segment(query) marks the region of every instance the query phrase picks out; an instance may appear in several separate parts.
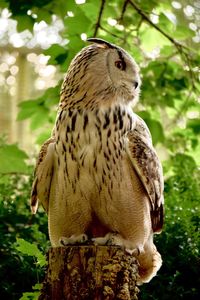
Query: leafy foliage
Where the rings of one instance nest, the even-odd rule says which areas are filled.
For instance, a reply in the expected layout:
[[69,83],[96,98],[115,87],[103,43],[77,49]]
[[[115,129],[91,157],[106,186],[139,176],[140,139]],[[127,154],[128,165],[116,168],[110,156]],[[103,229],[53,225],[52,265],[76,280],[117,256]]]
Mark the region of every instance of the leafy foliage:
[[0,154],[1,160],[0,169],[0,173],[4,174],[5,173],[27,173],[27,169],[28,169],[26,164],[25,161],[28,157],[24,151],[20,150],[17,146],[18,145],[11,145],[1,144],[0,147]]
[[41,267],[45,266],[46,262],[45,256],[42,253],[35,244],[31,244],[31,243],[26,241],[23,239],[17,238],[17,243],[16,250],[17,250],[26,255],[33,256],[35,256],[37,258],[37,262]]
[[[0,180],[0,233],[0,270],[1,292],[1,299],[19,299],[20,294],[24,291],[28,290],[30,291],[34,282],[41,280],[43,272],[44,258],[41,252],[45,253],[48,245],[47,239],[47,223],[46,216],[42,213],[39,212],[37,216],[31,216],[28,201],[30,194],[30,176],[12,175],[1,175]],[[18,243],[15,242],[17,237]]]
[[[28,29],[33,32],[34,23],[42,21],[51,24],[53,15],[62,20],[64,26],[60,34],[67,42],[60,45],[54,44],[43,53],[50,56],[48,63],[59,66],[60,72],[65,72],[72,58],[86,44],[81,38],[83,33],[90,37],[98,36],[108,40],[126,49],[140,65],[143,82],[140,101],[135,109],[148,125],[152,134],[154,144],[158,146],[165,158],[164,169],[166,176],[165,188],[166,210],[166,223],[164,231],[157,239],[157,244],[163,258],[163,266],[157,278],[142,287],[141,299],[163,300],[184,299],[198,300],[199,275],[198,274],[200,241],[199,240],[199,229],[200,174],[197,166],[200,161],[199,135],[200,131],[199,98],[200,86],[198,82],[200,57],[197,46],[193,39],[198,32],[190,29],[189,23],[194,21],[198,28],[198,19],[195,12],[190,16],[185,16],[183,8],[189,3],[185,0],[181,0],[182,9],[174,9],[170,1],[111,0],[107,1],[103,0],[99,1],[89,0],[79,5],[73,0],[52,0],[26,1],[2,0],[0,6],[3,8],[7,7],[17,21],[19,32]],[[43,271],[44,260],[43,255],[48,244],[46,216],[40,212],[36,217],[30,217],[27,202],[31,179],[30,174],[31,168],[26,165],[27,155],[15,145],[8,145],[2,142],[0,146],[0,208],[1,254],[0,275],[3,299],[18,299],[23,291],[30,291],[33,283],[40,282]],[[57,86],[49,89],[38,99],[21,102],[18,120],[30,119],[32,131],[42,127],[44,131],[37,139],[36,143],[42,143],[49,135],[55,118],[61,82]],[[23,299],[37,299],[37,285],[33,293],[24,293]],[[194,7],[196,2],[191,2]]]
[[23,293],[23,296],[19,299],[22,300],[37,300],[40,294],[40,292],[42,285],[40,284],[36,284],[32,287],[34,291],[32,292],[27,292]]
[[200,279],[198,274],[200,266],[199,254],[200,250],[200,209],[199,205],[200,197],[200,171],[197,167],[195,161],[189,156],[182,154],[176,154],[171,160],[173,171],[173,175],[168,178],[165,183],[165,191],[166,207],[165,212],[166,216],[165,227],[163,233],[157,237],[157,246],[162,255],[163,261],[163,265],[159,273],[158,277],[147,285],[142,287],[142,300],[151,299],[155,300],[160,299],[164,300],[187,299],[197,300],[199,297],[199,291]]

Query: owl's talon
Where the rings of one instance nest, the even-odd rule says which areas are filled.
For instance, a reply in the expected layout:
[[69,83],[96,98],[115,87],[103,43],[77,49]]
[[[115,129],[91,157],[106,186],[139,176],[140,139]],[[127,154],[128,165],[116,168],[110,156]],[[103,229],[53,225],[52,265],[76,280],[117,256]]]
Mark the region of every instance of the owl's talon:
[[79,235],[73,235],[70,237],[69,238],[65,237],[61,237],[59,240],[60,245],[63,246],[78,244],[83,244],[87,242],[88,240],[88,236],[85,234],[81,234]]
[[92,242],[93,240],[94,244],[99,245],[104,245],[113,246],[111,245],[116,246],[123,247],[123,243],[119,234],[115,233],[109,233],[107,234],[103,237],[92,238]]

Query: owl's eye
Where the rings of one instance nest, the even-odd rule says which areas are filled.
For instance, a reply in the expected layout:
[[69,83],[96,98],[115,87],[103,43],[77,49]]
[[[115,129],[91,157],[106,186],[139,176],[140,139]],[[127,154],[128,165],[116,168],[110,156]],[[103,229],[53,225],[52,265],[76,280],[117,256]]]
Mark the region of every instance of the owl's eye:
[[124,62],[121,60],[117,60],[116,62],[115,60],[115,65],[118,69],[123,70],[125,69]]

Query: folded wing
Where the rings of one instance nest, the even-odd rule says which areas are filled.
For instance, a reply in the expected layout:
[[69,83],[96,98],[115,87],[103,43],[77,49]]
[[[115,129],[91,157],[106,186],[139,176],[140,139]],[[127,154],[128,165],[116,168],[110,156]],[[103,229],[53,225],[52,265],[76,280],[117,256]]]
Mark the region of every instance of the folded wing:
[[145,188],[149,198],[151,210],[151,214],[152,228],[154,233],[160,233],[162,229],[163,225],[163,206],[164,202],[163,193],[164,185],[162,167],[158,157],[154,148],[152,144],[152,140],[150,132],[147,126],[143,120],[139,116],[135,115],[136,119],[136,125],[135,129],[128,134],[128,146],[127,151],[130,158],[132,164]]
[[31,209],[34,214],[36,213],[38,205],[38,200],[40,201],[44,208],[47,213],[48,211],[48,204],[52,178],[54,170],[54,155],[55,139],[56,138],[52,137],[49,139],[43,144],[39,153],[38,159],[36,165],[34,176],[34,179],[32,187],[31,196]]

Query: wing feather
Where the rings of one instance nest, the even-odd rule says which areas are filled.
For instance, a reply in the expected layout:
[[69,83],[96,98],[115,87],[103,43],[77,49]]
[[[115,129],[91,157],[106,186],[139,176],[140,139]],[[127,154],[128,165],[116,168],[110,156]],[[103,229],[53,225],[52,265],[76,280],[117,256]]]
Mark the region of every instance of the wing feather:
[[38,205],[38,200],[40,201],[44,208],[47,213],[48,209],[48,203],[51,184],[51,182],[53,174],[53,170],[54,152],[55,139],[56,138],[52,137],[46,141],[42,146],[38,157],[34,174],[34,179],[32,187],[31,196],[31,209],[34,214],[36,213]]
[[143,120],[139,116],[135,115],[136,119],[136,125],[135,129],[128,133],[128,153],[133,166],[142,182],[146,190],[149,197],[151,209],[151,215],[152,227],[153,231],[158,233],[161,232],[163,225],[163,209],[164,199],[163,194],[164,184],[162,167],[156,152],[152,144],[152,140],[150,132],[147,126]]

